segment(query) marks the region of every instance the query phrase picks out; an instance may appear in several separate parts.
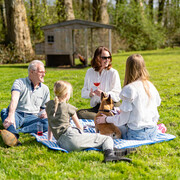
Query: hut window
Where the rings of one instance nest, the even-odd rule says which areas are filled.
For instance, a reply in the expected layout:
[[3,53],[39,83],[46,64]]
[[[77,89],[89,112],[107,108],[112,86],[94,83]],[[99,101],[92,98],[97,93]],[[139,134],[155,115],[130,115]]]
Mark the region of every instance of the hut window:
[[54,36],[50,35],[47,37],[48,44],[49,43],[53,43],[54,41]]

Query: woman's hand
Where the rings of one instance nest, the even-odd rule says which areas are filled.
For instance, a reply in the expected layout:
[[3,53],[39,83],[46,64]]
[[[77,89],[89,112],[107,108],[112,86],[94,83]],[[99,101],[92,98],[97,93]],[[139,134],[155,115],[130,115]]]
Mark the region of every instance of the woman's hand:
[[106,118],[107,116],[103,114],[100,116],[98,116],[96,120],[97,124],[107,123],[106,122]]
[[100,97],[101,97],[101,93],[104,92],[98,88],[96,88],[98,89],[94,91],[94,94]]
[[95,94],[92,88],[91,89],[89,96],[92,97],[95,95]]

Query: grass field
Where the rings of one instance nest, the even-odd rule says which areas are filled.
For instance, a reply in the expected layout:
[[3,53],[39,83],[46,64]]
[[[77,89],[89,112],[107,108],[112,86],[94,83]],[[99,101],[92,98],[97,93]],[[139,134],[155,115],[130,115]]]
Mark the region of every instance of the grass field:
[[[159,123],[164,123],[167,128],[167,133],[177,136],[174,140],[167,142],[160,143],[152,145],[138,147],[137,152],[127,156],[132,159],[132,163],[121,162],[117,163],[102,163],[103,157],[103,153],[94,151],[84,152],[61,153],[63,152],[50,150],[41,144],[36,142],[34,137],[28,134],[20,134],[20,140],[23,145],[19,147],[6,148],[0,135],[0,179],[85,179],[90,179],[94,180],[105,179],[151,179],[176,180],[180,180],[180,139],[179,141],[180,133],[180,48],[173,49],[169,49],[150,51],[136,52],[142,54],[145,60],[147,68],[151,76],[151,80],[159,91],[162,101],[159,111],[160,117]],[[78,69],[46,68],[47,73],[45,77],[45,84],[49,86],[51,94],[51,99],[53,99],[53,83],[59,79],[69,81],[73,86],[73,96],[70,100],[70,103],[79,108],[89,108],[89,100],[81,98],[81,91],[88,66],[87,68]],[[0,65],[0,110],[8,106],[10,102],[11,92],[10,94],[11,87],[15,79],[25,77],[27,76],[27,70],[28,64],[11,64],[9,65]],[[125,64],[127,57],[135,52],[127,52],[129,53],[113,54],[113,67],[118,70],[121,80],[121,85],[123,83],[125,68]],[[2,129],[2,122],[0,122],[0,129]]]

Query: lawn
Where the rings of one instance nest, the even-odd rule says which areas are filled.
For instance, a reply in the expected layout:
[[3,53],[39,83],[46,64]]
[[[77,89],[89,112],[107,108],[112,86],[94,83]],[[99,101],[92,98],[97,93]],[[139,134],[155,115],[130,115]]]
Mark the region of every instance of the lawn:
[[[145,60],[147,68],[150,74],[151,80],[159,91],[162,101],[159,111],[160,117],[159,123],[164,123],[167,128],[167,133],[175,135],[177,137],[173,140],[152,145],[142,146],[137,148],[137,152],[127,156],[132,159],[132,163],[123,162],[115,163],[102,163],[103,157],[103,153],[95,151],[65,153],[51,150],[41,144],[36,142],[34,137],[28,134],[20,134],[20,140],[23,145],[19,147],[15,147],[7,148],[2,141],[1,135],[0,138],[0,179],[85,179],[142,179],[160,179],[169,180],[180,179],[180,172],[179,168],[180,164],[180,87],[180,48],[175,48],[173,49],[169,49],[149,51],[133,52],[113,54],[113,67],[118,70],[121,80],[121,85],[123,83],[125,68],[125,63],[128,56],[134,53],[138,53],[142,54]],[[69,81],[73,86],[73,96],[70,100],[70,103],[79,108],[89,108],[89,100],[81,98],[81,91],[83,84],[86,71],[89,67],[85,68],[79,69],[57,68],[46,68],[47,73],[45,77],[45,83],[50,89],[52,100],[54,96],[53,91],[53,83],[59,79]],[[12,64],[8,65],[0,65],[0,80],[1,84],[0,89],[0,110],[8,106],[10,102],[11,87],[15,79],[25,77],[27,76],[27,70],[28,64]],[[2,129],[2,122],[0,122],[0,129]]]

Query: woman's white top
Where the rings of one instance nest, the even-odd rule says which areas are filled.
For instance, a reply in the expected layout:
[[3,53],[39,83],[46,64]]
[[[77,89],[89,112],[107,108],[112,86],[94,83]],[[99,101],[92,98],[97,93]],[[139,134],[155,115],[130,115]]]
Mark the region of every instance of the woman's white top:
[[159,105],[160,107],[161,100],[159,94],[157,90],[152,83],[148,81],[149,86],[150,98],[148,96],[146,92],[145,91],[142,81],[138,80],[125,86],[122,90],[120,96],[122,100],[122,105],[121,103],[120,109],[122,112],[118,115],[107,117],[106,120],[109,123],[113,123],[117,126],[127,125],[130,129],[135,130],[139,130],[144,128],[148,128],[156,126],[159,118],[159,114],[157,108]]
[[[120,100],[120,95],[121,89],[120,78],[118,73],[117,70],[116,70],[112,68],[108,70],[104,69],[102,70],[101,74],[97,71],[96,71],[92,68],[91,68],[87,70],[84,82],[84,86],[81,92],[81,94],[82,98],[86,98],[86,99],[90,98],[89,93],[90,95],[91,88],[95,87],[94,86],[93,82],[100,82],[99,88],[104,92],[111,95],[112,100],[115,102],[121,101]],[[100,104],[100,97],[96,95],[92,97],[90,103],[91,107],[95,107],[99,102]]]

